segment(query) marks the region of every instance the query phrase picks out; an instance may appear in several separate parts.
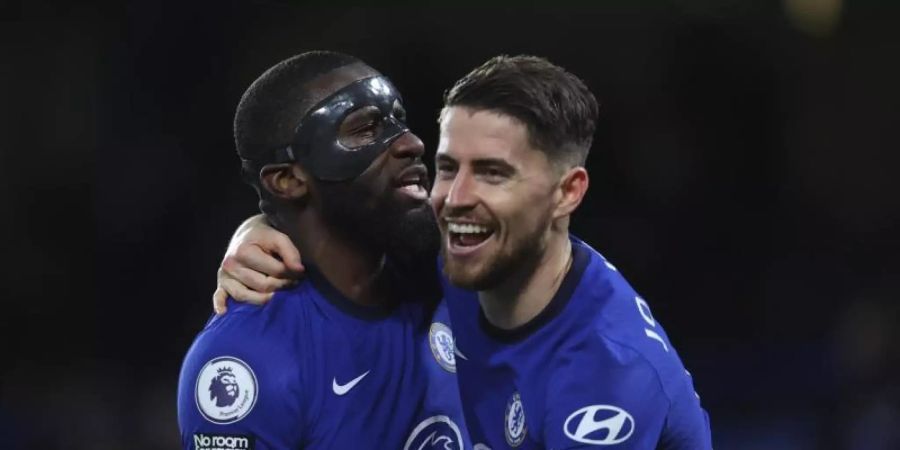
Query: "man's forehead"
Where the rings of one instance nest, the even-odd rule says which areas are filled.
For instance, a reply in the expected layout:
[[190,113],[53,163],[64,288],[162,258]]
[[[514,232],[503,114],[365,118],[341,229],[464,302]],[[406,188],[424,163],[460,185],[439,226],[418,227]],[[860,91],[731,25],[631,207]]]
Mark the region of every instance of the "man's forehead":
[[318,103],[348,85],[359,80],[380,75],[377,71],[363,63],[359,62],[339,67],[317,77],[304,85],[304,89],[307,93],[308,108]]
[[440,129],[440,142],[438,153],[447,153],[476,154],[486,157],[510,157],[522,151],[531,149],[528,140],[527,128],[514,117],[491,110],[475,109],[467,107],[450,107],[442,111]]

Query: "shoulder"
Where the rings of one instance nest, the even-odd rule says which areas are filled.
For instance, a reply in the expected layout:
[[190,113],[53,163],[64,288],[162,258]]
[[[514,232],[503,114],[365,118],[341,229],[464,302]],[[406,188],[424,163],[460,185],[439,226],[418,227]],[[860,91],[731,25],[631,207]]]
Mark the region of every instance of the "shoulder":
[[217,436],[242,436],[252,441],[292,443],[298,435],[297,424],[302,422],[308,397],[303,388],[310,384],[309,371],[304,369],[304,361],[314,362],[306,356],[303,333],[308,336],[302,324],[308,311],[291,303],[304,303],[303,290],[279,295],[266,305],[258,306],[229,302],[228,312],[221,316],[213,317],[199,334],[187,352],[180,371],[178,391],[178,418],[185,446],[192,445],[192,439],[213,439]]
[[622,448],[648,448],[711,449],[709,418],[694,389],[693,381],[673,349],[666,350],[638,345],[634,342],[594,330],[589,339],[582,343],[584,351],[576,358],[570,358],[574,363],[560,368],[551,389],[553,398],[548,400],[548,421],[553,423],[549,429],[561,443],[574,441],[586,444],[609,444],[628,441]]
[[624,443],[622,448],[655,448],[663,430],[671,403],[664,390],[658,373],[643,354],[630,346],[609,339],[601,334],[594,334],[591,338],[582,341],[560,360],[566,362],[554,368],[547,391],[544,435],[545,445],[554,448],[569,448],[581,445],[610,445]]
[[553,368],[547,402],[559,415],[567,411],[566,418],[581,407],[596,405],[625,411],[632,415],[653,411],[660,411],[663,418],[671,403],[655,360],[668,351],[668,341],[660,342],[647,338],[644,328],[650,326],[645,319],[644,301],[627,282],[617,269],[600,254],[583,242],[573,239],[573,250],[576,262],[579,257],[588,260],[565,314],[564,324],[558,328],[563,337],[559,352],[553,360],[558,362]]
[[195,340],[194,346],[202,346],[206,344],[232,347],[249,345],[254,346],[271,342],[274,345],[284,345],[290,342],[289,336],[311,332],[313,322],[321,318],[318,312],[319,295],[309,282],[304,282],[291,289],[276,292],[270,301],[263,305],[257,305],[236,301],[229,297],[227,301],[227,313],[220,315],[214,315],[206,324]]
[[[701,437],[705,415],[694,392],[692,381],[659,321],[652,314],[649,303],[635,291],[613,265],[595,253],[576,294],[581,296],[563,350],[562,364],[554,368],[550,390],[552,397],[547,400],[550,421],[556,421],[549,429],[571,446],[573,441],[590,444],[592,440],[612,444],[585,430],[598,430],[611,423],[603,422],[600,418],[616,418],[624,428],[618,429],[619,437],[638,448],[653,448],[658,440],[666,438],[673,426],[672,420],[691,422],[676,427]],[[628,430],[628,426],[634,427],[634,436]]]
[[559,362],[552,370],[553,385],[584,393],[592,393],[614,400],[620,400],[636,395],[645,397],[652,392],[660,404],[668,403],[660,374],[649,358],[640,350],[631,345],[594,330],[585,334],[582,338],[570,341],[561,347],[560,357],[554,359]]
[[627,327],[628,324],[640,321],[641,317],[635,308],[637,304],[637,293],[615,266],[601,254],[586,244],[573,238],[573,268],[580,259],[583,269],[577,284],[572,294],[572,302],[576,304],[575,309],[581,314],[587,314],[600,326],[606,328]]
[[674,404],[659,370],[642,349],[595,329],[585,333],[581,339],[569,342],[563,349],[564,353],[555,359],[562,362],[552,370],[547,391],[544,439],[548,447],[565,448],[581,445],[605,445],[622,444],[621,448],[654,448],[663,436]]
[[637,293],[615,266],[594,250],[582,243],[575,243],[585,246],[592,254],[591,261],[576,292],[578,306],[574,307],[576,325],[571,328],[575,331],[576,339],[583,341],[603,359],[605,365],[615,365],[630,361],[632,367],[637,367],[634,362],[640,361],[642,366],[657,373],[664,382],[671,376],[684,376],[684,367],[662,325],[652,312],[650,303]]
[[315,326],[314,301],[307,282],[294,289],[278,292],[266,305],[255,305],[236,302],[229,298],[227,313],[212,317],[190,347],[184,360],[183,369],[194,368],[224,354],[230,355],[262,370],[288,370],[296,366],[297,359],[288,358],[302,353],[304,349],[300,347],[304,341],[311,339]]

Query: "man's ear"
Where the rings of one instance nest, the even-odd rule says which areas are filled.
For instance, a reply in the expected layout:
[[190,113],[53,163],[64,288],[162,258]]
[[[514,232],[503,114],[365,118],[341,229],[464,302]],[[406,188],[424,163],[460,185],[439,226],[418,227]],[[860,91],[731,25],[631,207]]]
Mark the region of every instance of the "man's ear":
[[309,194],[309,177],[297,164],[287,163],[273,164],[264,166],[260,172],[260,177],[263,187],[277,198],[288,200],[296,200],[305,197]]
[[554,212],[554,218],[558,218],[571,215],[580,204],[584,197],[588,188],[589,182],[589,175],[584,167],[577,166],[567,170],[561,179],[559,186],[559,201]]

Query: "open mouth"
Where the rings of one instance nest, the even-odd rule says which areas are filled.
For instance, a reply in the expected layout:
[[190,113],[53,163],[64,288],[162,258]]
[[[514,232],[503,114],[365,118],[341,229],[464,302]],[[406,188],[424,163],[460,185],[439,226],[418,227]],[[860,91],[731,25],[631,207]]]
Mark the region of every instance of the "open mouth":
[[447,221],[447,227],[450,247],[463,252],[473,251],[482,245],[492,236],[494,232],[493,228],[481,224],[454,222]]
[[397,189],[405,194],[418,200],[427,200],[428,194],[426,187],[427,177],[427,170],[422,166],[412,166],[403,172],[394,185],[398,188]]
[[427,191],[422,184],[416,183],[412,183],[399,186],[399,190],[412,197],[422,200],[426,200],[428,197]]

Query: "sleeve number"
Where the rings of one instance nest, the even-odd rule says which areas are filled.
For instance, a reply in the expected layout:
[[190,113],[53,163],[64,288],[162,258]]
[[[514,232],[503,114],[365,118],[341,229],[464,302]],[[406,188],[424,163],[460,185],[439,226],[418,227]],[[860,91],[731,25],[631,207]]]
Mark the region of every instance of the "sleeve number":
[[656,331],[656,323],[650,311],[649,306],[646,301],[636,295],[635,300],[639,312],[645,322],[649,327],[644,328],[645,335],[649,338],[659,342],[667,353],[669,350],[667,345],[663,339]]

